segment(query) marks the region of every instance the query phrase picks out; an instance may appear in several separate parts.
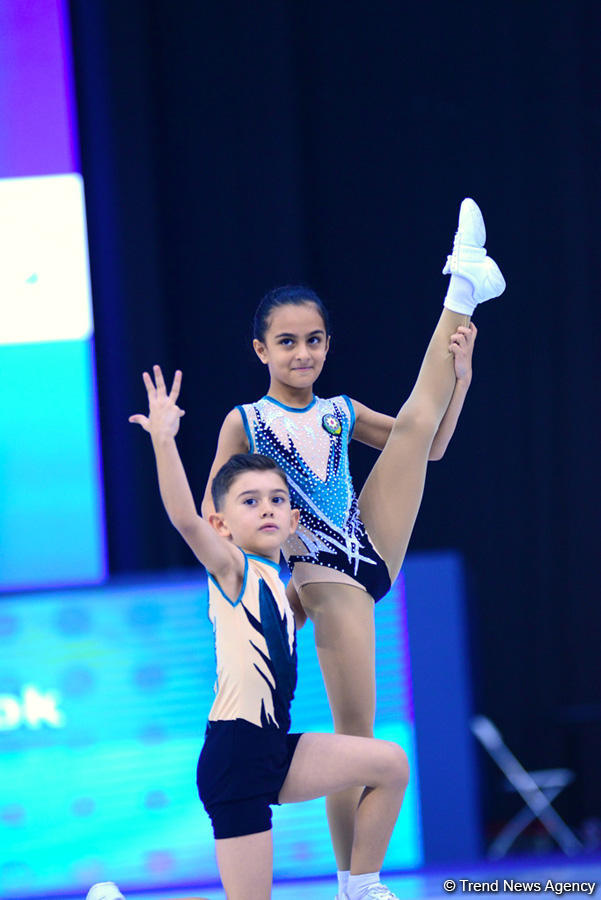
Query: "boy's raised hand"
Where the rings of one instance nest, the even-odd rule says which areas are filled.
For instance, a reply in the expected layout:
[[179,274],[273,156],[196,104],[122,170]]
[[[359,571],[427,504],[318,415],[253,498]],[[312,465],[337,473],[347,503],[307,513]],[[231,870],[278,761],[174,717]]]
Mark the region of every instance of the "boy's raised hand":
[[182,373],[179,369],[175,373],[171,390],[168,395],[160,367],[156,364],[153,368],[154,380],[147,372],[143,372],[143,380],[147,391],[149,406],[149,412],[148,416],[137,414],[130,416],[128,422],[141,425],[152,437],[162,435],[173,437],[177,434],[181,417],[186,413],[175,404],[181,389]]
[[454,363],[456,378],[459,382],[465,380],[470,382],[472,373],[472,366],[471,364],[474,344],[477,334],[477,328],[471,321],[469,326],[459,326],[456,332],[451,336],[450,341],[449,350],[454,354]]

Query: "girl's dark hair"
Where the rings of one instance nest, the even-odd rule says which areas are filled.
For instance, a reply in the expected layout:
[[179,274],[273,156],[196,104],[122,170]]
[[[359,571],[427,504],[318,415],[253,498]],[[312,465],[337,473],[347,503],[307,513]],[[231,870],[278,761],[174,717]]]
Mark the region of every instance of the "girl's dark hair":
[[285,285],[271,290],[262,298],[255,312],[253,334],[255,339],[264,342],[269,325],[269,318],[273,309],[290,304],[295,305],[301,305],[308,302],[312,302],[316,305],[324,323],[326,336],[330,336],[330,317],[327,309],[318,295],[310,288],[304,285]]
[[236,478],[248,471],[275,471],[281,478],[287,489],[289,489],[286,474],[282,469],[273,459],[262,454],[243,453],[234,455],[220,468],[215,476],[211,486],[211,493],[216,512],[220,510],[224,499]]

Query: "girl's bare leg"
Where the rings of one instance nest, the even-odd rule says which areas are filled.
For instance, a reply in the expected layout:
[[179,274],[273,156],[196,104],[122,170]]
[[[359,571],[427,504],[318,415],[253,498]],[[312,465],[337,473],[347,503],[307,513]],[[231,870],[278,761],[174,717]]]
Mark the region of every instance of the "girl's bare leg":
[[228,900],[270,900],[272,883],[273,857],[272,830],[239,837],[215,840],[216,853],[220,877]]
[[298,744],[288,774],[280,792],[279,799],[281,803],[298,802],[342,791],[354,786],[369,785],[362,790],[356,813],[350,868],[352,874],[363,874],[380,870],[401,805],[409,776],[409,770],[406,755],[399,746],[391,742],[361,737],[321,734],[304,734]]
[[360,514],[372,541],[386,563],[392,580],[397,576],[404,558],[421,501],[430,447],[452,396],[456,380],[452,354],[449,350],[449,339],[459,326],[469,324],[469,317],[456,313],[444,308],[427,350],[413,391],[398,414],[388,441],[367,479],[359,497]]
[[[376,705],[374,603],[370,595],[358,588],[334,583],[314,583],[301,588],[302,606],[314,624],[316,647],[335,728],[337,734],[372,737]],[[338,870],[349,870],[354,836],[357,809],[363,790],[363,786],[350,788],[327,796],[326,806],[331,837]]]

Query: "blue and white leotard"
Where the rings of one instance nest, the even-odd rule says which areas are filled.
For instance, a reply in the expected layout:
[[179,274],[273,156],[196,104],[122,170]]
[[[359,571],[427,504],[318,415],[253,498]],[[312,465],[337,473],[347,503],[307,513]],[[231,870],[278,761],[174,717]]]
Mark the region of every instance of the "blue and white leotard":
[[286,406],[271,397],[265,396],[255,403],[239,406],[251,452],[258,452],[273,458],[286,473],[290,486],[292,507],[300,509],[300,522],[297,532],[288,539],[283,548],[297,590],[310,581],[339,581],[365,588],[377,601],[390,589],[390,582],[386,566],[371,542],[359,514],[358,502],[349,470],[348,445],[351,438],[355,419],[352,403],[345,394],[329,399],[314,397],[309,405],[301,409]]

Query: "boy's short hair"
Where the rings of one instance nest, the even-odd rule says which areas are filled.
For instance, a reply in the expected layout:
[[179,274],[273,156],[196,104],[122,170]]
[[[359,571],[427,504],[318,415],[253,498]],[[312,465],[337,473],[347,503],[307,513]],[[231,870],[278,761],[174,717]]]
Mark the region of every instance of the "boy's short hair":
[[215,510],[219,512],[225,497],[236,478],[248,471],[274,471],[280,476],[288,491],[289,487],[286,475],[282,468],[271,458],[262,454],[254,453],[242,453],[233,455],[217,472],[211,486],[211,492]]

